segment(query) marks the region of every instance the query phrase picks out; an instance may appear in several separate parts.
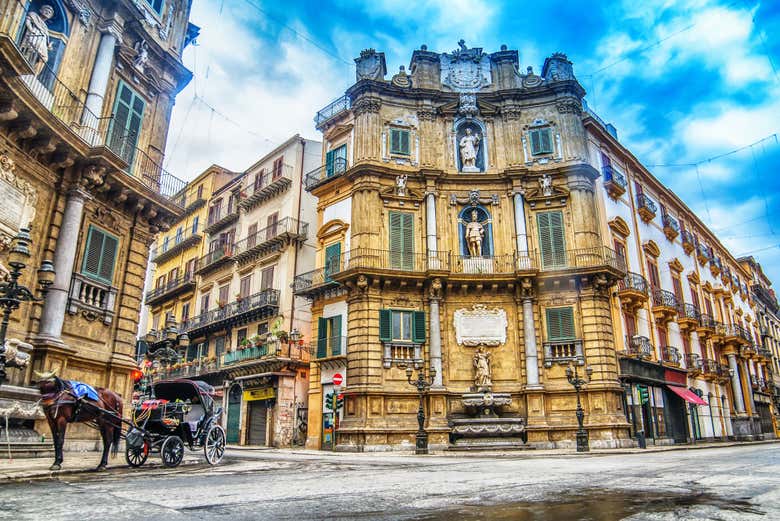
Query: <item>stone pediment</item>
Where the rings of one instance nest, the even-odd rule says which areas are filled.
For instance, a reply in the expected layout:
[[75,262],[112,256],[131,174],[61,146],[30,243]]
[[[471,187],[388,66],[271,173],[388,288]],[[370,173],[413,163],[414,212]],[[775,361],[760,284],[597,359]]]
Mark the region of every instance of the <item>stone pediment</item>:
[[403,193],[399,193],[397,187],[388,187],[381,190],[379,195],[384,205],[392,204],[391,202],[401,206],[408,204],[418,207],[423,200],[424,194],[417,190],[406,188]]
[[[460,100],[453,100],[453,101],[443,104],[437,107],[438,111],[445,116],[454,117],[459,114],[460,108]],[[487,116],[491,116],[497,114],[500,108],[497,105],[477,99],[476,104],[480,115]]]
[[527,191],[525,197],[531,208],[545,207],[543,208],[565,206],[570,192],[566,188],[555,186],[551,186],[546,190],[540,188],[533,188]]

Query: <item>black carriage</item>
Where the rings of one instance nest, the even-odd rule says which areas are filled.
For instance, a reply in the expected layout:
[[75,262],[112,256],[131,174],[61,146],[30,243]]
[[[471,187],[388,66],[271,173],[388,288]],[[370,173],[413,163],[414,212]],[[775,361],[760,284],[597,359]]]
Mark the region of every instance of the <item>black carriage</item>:
[[174,379],[155,382],[151,388],[151,394],[134,406],[131,421],[132,425],[126,434],[126,460],[131,467],[138,467],[143,465],[151,453],[159,453],[164,465],[168,467],[178,466],[184,458],[185,445],[191,450],[203,449],[206,460],[212,465],[218,464],[224,455],[226,438],[224,429],[218,423],[223,409],[215,404],[215,393],[213,387],[202,381],[183,379]]

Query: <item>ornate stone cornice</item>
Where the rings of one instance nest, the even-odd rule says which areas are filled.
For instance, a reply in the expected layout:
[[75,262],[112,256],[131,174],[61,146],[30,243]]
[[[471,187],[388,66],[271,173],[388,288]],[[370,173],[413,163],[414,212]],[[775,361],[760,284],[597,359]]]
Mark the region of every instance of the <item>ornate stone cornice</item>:
[[556,104],[557,111],[560,113],[570,113],[578,115],[582,115],[582,106],[581,102],[571,98],[557,101]]
[[381,98],[373,97],[362,97],[356,100],[352,106],[352,110],[356,117],[366,112],[371,113],[378,113],[381,107]]

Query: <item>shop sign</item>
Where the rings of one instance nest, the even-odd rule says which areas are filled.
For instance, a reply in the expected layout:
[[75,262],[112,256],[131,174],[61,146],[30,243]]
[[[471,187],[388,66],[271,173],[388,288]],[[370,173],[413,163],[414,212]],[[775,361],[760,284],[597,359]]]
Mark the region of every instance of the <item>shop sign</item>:
[[252,389],[244,390],[243,395],[243,401],[252,401],[265,400],[270,399],[275,397],[275,389],[271,387],[265,388]]

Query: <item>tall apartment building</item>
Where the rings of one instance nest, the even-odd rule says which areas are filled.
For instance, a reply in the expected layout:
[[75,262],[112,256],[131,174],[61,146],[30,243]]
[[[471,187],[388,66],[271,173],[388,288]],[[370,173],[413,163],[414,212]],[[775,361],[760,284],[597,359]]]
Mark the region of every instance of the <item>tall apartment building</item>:
[[[299,432],[306,419],[310,325],[307,301],[293,295],[291,287],[296,270],[307,271],[314,267],[315,244],[308,227],[315,217],[315,199],[301,188],[304,175],[320,162],[321,144],[296,135],[274,149],[241,174],[232,177],[213,191],[203,209],[205,217],[202,228],[202,253],[191,265],[195,280],[189,313],[175,315],[180,333],[188,333],[190,345],[182,361],[159,375],[197,377],[211,383],[224,393],[227,435],[229,443],[284,446],[303,440],[305,433]],[[155,334],[164,328],[167,308],[161,308]]]
[[[37,269],[43,259],[53,259],[56,277],[43,303],[25,303],[12,314],[7,337],[26,342],[33,361],[26,370],[8,370],[11,385],[2,385],[0,407],[10,399],[22,404],[23,411],[11,415],[12,432],[41,439],[32,432],[34,420],[43,418],[34,405],[40,396],[28,389],[32,371],[56,371],[62,377],[108,387],[129,398],[133,386],[128,374],[136,367],[133,354],[149,244],[154,233],[174,222],[182,213],[180,192],[186,184],[161,168],[171,111],[177,93],[190,81],[191,73],[182,65],[181,53],[198,33],[198,28],[188,22],[191,2],[168,0],[161,2],[114,1],[4,0],[0,2],[0,180],[4,209],[0,218],[0,258],[5,265],[11,239],[22,228],[30,228],[30,256],[20,282],[34,289]],[[94,431],[77,427],[68,439],[94,438]],[[49,430],[41,421],[38,432]]]
[[532,445],[542,447],[572,447],[577,429],[575,392],[568,380],[569,370],[590,375],[581,396],[592,447],[632,446],[638,436],[658,445],[702,438],[761,437],[760,411],[751,392],[751,376],[763,375],[768,359],[754,347],[758,340],[747,272],[680,200],[649,173],[617,139],[615,130],[583,107],[584,92],[564,54],[547,57],[540,73],[520,69],[518,53],[505,47],[491,55],[462,43],[451,53],[430,52],[425,46],[413,52],[409,68],[387,78],[384,54],[369,48],[356,59],[356,82],[341,97],[317,113],[315,122],[324,135],[322,167],[306,175],[305,188],[317,197],[317,269],[295,277],[295,293],[310,299],[317,340],[311,365],[308,447],[330,447],[335,420],[324,399],[333,387],[334,373],[342,374],[345,402],[337,429],[336,450],[391,450],[412,447],[417,429],[417,392],[407,381],[407,367],[433,370],[432,386],[426,394],[426,429],[433,447]]

